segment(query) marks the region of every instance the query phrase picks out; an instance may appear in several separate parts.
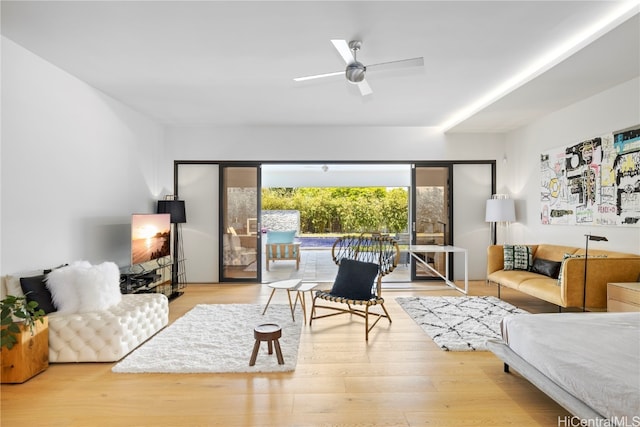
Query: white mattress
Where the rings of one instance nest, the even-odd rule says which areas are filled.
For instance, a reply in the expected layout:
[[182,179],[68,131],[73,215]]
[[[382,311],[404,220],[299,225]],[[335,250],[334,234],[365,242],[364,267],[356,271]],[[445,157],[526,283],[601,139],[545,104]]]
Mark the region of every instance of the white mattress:
[[71,314],[52,313],[48,314],[49,326],[49,362],[110,362],[119,360],[167,325],[168,321],[168,299],[164,294],[148,294],[133,294],[123,295],[120,303],[108,310]]
[[640,313],[567,313],[506,316],[502,322],[502,337],[513,351],[566,391],[589,406],[605,418],[625,419],[630,422],[640,415]]

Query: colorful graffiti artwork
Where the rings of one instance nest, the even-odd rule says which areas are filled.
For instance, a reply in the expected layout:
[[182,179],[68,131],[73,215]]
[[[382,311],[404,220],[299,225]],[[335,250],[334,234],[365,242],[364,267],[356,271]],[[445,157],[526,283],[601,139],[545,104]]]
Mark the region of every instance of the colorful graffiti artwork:
[[635,127],[580,142],[574,145],[541,153],[541,188],[540,192],[542,224],[567,224],[640,226],[640,125]]

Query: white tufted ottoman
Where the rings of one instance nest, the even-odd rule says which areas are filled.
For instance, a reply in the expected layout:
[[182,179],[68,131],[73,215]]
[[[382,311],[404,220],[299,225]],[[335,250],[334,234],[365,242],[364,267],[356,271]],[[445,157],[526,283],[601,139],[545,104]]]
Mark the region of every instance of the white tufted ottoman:
[[118,361],[168,324],[168,300],[166,296],[161,294],[128,294],[122,296],[122,301],[117,305],[107,310],[82,313],[68,314],[50,313],[48,317],[49,321],[49,359],[50,363],[61,362],[107,362]]

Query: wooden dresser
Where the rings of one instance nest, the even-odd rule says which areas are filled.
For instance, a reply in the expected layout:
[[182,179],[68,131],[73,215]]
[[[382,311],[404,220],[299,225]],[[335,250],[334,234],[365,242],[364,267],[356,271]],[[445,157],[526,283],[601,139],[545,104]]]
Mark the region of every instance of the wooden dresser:
[[607,290],[607,311],[612,312],[619,312],[640,311],[640,285],[639,281],[634,283],[608,283]]

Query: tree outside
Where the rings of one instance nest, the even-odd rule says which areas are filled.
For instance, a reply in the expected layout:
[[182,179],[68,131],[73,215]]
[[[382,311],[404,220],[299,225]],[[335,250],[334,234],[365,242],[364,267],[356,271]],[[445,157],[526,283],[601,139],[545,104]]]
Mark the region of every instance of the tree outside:
[[377,231],[393,233],[406,232],[408,225],[408,203],[409,197],[407,188],[363,187],[339,187],[317,188],[262,188],[262,210],[298,210],[300,214],[300,220],[301,232],[305,234],[346,233],[357,233],[369,231]]

